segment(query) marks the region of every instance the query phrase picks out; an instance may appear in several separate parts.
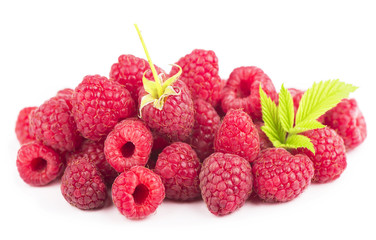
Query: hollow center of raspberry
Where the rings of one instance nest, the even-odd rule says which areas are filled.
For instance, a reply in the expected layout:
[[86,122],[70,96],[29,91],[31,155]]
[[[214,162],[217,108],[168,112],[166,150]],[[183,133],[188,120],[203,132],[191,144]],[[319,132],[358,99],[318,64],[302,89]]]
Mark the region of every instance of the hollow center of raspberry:
[[139,205],[143,204],[147,197],[148,197],[149,193],[149,189],[143,184],[139,184],[135,189],[135,190],[133,194],[134,202]]
[[133,154],[135,150],[135,145],[131,142],[127,142],[127,143],[123,145],[121,149],[122,155],[126,158],[131,157]]
[[45,169],[47,165],[47,161],[45,159],[41,158],[36,158],[31,161],[31,167],[32,171],[38,171],[38,172],[43,170]]
[[238,98],[242,98],[246,97],[250,95],[250,86],[249,82],[245,81],[241,81],[239,87],[237,91],[237,96]]

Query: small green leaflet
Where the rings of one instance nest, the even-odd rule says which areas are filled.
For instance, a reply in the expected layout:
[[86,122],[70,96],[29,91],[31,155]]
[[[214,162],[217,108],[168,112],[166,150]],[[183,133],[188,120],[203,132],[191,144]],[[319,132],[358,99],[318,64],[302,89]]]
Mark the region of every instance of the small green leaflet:
[[279,95],[279,101],[278,112],[281,123],[283,128],[286,132],[291,131],[289,130],[293,128],[294,122],[294,105],[292,97],[288,90],[285,88],[283,84],[282,83],[281,89]]
[[297,111],[295,125],[293,133],[297,133],[321,127],[324,127],[324,125],[314,121],[326,112],[337,105],[343,98],[347,98],[351,92],[353,92],[358,88],[354,86],[337,80],[322,81],[318,83],[314,83],[312,87],[306,91],[301,100]]
[[326,127],[316,120],[326,112],[337,105],[343,98],[347,98],[349,94],[357,89],[355,86],[341,82],[337,80],[322,81],[318,83],[314,83],[312,87],[308,89],[302,97],[294,122],[294,106],[292,97],[288,90],[282,84],[279,96],[279,107],[266,95],[261,86],[259,87],[264,125],[262,129],[268,137],[275,147],[292,148],[306,148],[315,153],[313,145],[308,137],[298,134],[306,131]]
[[262,110],[263,120],[265,124],[262,128],[262,129],[268,137],[271,142],[272,142],[274,146],[278,146],[282,143],[284,142],[286,134],[281,124],[281,122],[279,118],[278,109],[277,105],[269,98],[263,90],[260,84],[259,90]]

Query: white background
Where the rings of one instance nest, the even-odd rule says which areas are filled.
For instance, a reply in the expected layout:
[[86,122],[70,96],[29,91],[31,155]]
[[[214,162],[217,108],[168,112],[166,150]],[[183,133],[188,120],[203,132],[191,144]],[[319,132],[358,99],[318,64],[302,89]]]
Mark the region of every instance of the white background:
[[[102,3],[96,1],[63,1],[57,4],[50,1],[0,1],[0,42],[1,150],[0,199],[1,239],[82,239],[87,238],[148,239],[217,239],[221,238],[270,239],[375,239],[376,196],[375,191],[375,124],[376,38],[376,8],[371,1],[337,1],[314,1],[310,3],[282,1],[255,3],[248,1],[212,1],[154,1],[146,2],[134,0]],[[142,221],[131,221],[122,216],[110,202],[104,209],[93,211],[82,211],[70,206],[61,196],[59,182],[40,188],[28,186],[19,178],[15,162],[19,146],[14,133],[15,122],[19,110],[27,106],[38,106],[61,89],[67,87],[75,88],[85,75],[96,74],[108,76],[111,66],[120,54],[133,54],[139,57],[145,56],[132,23],[138,23],[154,63],[169,71],[168,65],[196,48],[211,49],[215,51],[219,60],[221,78],[227,78],[235,67],[251,65],[260,66],[270,77],[278,90],[283,82],[288,87],[307,88],[315,81],[338,78],[361,87],[351,96],[356,98],[368,124],[368,138],[360,147],[348,154],[348,167],[339,179],[331,183],[321,185],[313,184],[298,198],[288,203],[280,204],[270,204],[247,202],[244,207],[228,216],[216,217],[209,212],[203,202],[186,203],[164,202],[153,215]]]

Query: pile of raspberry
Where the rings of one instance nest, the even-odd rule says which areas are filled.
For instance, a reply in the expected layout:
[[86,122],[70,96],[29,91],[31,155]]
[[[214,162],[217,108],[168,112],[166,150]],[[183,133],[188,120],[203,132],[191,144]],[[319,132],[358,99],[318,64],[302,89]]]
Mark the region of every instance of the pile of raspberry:
[[[175,62],[182,68],[182,75],[172,86],[179,94],[168,96],[164,101],[163,110],[158,110],[150,104],[140,110],[140,102],[145,93],[142,79],[144,74],[149,80],[153,77],[147,60],[130,55],[121,55],[111,68],[109,76],[88,75],[73,89],[63,89],[37,107],[28,107],[21,110],[17,119],[15,132],[21,146],[18,152],[16,164],[19,174],[23,181],[32,186],[43,186],[55,181],[60,182],[62,196],[70,205],[83,210],[103,208],[107,201],[112,201],[122,215],[130,219],[142,219],[155,212],[165,198],[181,202],[203,200],[212,214],[219,216],[229,214],[242,207],[248,198],[257,198],[267,202],[284,202],[294,200],[312,183],[327,183],[339,178],[346,167],[346,153],[361,144],[365,139],[367,134],[365,121],[355,99],[345,99],[319,119],[327,127],[305,132],[304,135],[310,138],[315,148],[315,154],[304,148],[289,151],[274,147],[261,129],[263,125],[259,91],[260,84],[266,94],[277,103],[278,95],[272,81],[264,71],[255,66],[245,66],[234,69],[226,81],[218,75],[218,58],[213,51],[197,49]],[[290,88],[296,110],[304,91]],[[174,66],[169,74],[155,65],[157,73],[172,76],[180,70]]]

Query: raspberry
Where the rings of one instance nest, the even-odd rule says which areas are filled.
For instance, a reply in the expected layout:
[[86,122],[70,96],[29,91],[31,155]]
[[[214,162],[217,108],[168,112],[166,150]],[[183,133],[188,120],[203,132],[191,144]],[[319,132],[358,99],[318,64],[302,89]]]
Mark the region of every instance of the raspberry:
[[[220,98],[221,80],[218,74],[218,59],[214,52],[210,50],[208,52],[207,50],[195,49],[189,54],[181,58],[176,64],[182,68],[182,74],[180,78],[188,87],[192,94],[193,99],[200,98],[208,102],[214,106],[217,105]],[[170,74],[171,76],[177,73],[179,68],[173,67]]]
[[253,164],[252,171],[254,178],[254,190],[260,198],[268,202],[284,202],[292,200],[301,194],[310,184],[314,173],[313,165],[309,158],[303,154],[299,154],[294,156],[286,150],[281,148],[270,148],[262,151]]
[[237,109],[241,108],[247,113],[255,120],[262,120],[262,115],[261,106],[259,93],[259,89],[260,83],[262,88],[265,92],[273,101],[278,102],[278,95],[272,82],[268,76],[259,68],[251,66],[252,67],[240,67],[233,70],[231,74],[223,91],[222,108],[226,114],[230,109]]
[[227,112],[227,113],[215,137],[214,144],[215,151],[220,152],[235,154],[240,156],[244,158],[249,162],[253,162],[258,155],[260,151],[260,147],[259,138],[258,134],[257,129],[253,123],[251,118],[248,114],[243,111],[239,109],[236,110],[232,109]]
[[66,89],[63,89],[57,92],[57,93],[56,97],[64,99],[68,105],[71,110],[72,108],[72,102],[74,90],[69,88],[64,88]]
[[70,163],[66,168],[63,175],[61,185],[61,190],[62,194],[68,203],[80,209],[84,210],[100,208],[104,206],[107,195],[107,191],[106,186],[103,180],[101,175],[95,165],[89,161],[86,157],[80,157],[82,158],[77,158],[70,162]]
[[263,150],[267,148],[273,148],[273,144],[270,141],[266,134],[262,131],[261,127],[264,126],[264,123],[259,121],[255,122],[254,123],[254,124],[257,130],[259,135],[260,149],[261,150]]
[[105,141],[104,153],[109,164],[118,172],[122,172],[129,169],[134,166],[145,166],[148,160],[152,147],[153,142],[153,138],[152,134],[145,124],[141,121],[135,118],[131,118],[122,121],[116,125],[114,129],[110,133],[107,137]]
[[[186,85],[182,81],[178,80],[172,85],[175,90],[181,94],[177,95],[172,95],[167,97],[164,103],[162,111],[154,107],[153,104],[149,104],[142,108],[142,118],[148,126],[158,134],[172,142],[177,141],[185,141],[190,135],[192,131],[194,123],[194,113],[193,102],[191,98],[191,95]],[[143,89],[140,93],[140,98],[147,94]]]
[[30,133],[34,135],[37,140],[50,147],[56,150],[62,151],[73,151],[79,146],[82,141],[82,138],[79,133],[69,107],[65,100],[57,97],[53,97],[45,102],[39,107],[31,113],[29,118],[30,124]]
[[41,186],[46,185],[56,179],[60,174],[63,168],[63,164],[59,155],[52,149],[40,143],[34,141],[22,145],[18,152],[17,159],[17,168],[21,178],[27,183],[33,186]]
[[78,158],[86,157],[89,161],[95,165],[103,177],[107,186],[111,186],[114,180],[118,174],[115,170],[107,161],[105,157],[104,150],[104,141],[96,142],[87,139],[83,142],[81,146],[75,153],[68,155],[67,160],[68,164]]
[[165,196],[165,189],[160,177],[149,169],[139,166],[135,166],[128,171],[121,173],[115,180],[112,187],[112,198],[114,203],[120,212],[129,219],[142,219],[153,213],[162,202]]
[[189,142],[193,148],[196,152],[198,157],[202,161],[212,153],[214,152],[214,148],[213,144],[216,133],[219,128],[221,123],[220,118],[216,111],[211,104],[201,99],[194,100],[195,117],[195,121],[191,138],[190,138]]
[[32,136],[29,131],[29,124],[30,126],[29,120],[29,116],[32,111],[38,108],[36,107],[27,107],[25,108],[24,108],[20,111],[17,119],[16,124],[15,130],[16,134],[18,140],[21,145],[35,140],[35,137]]
[[310,138],[315,150],[315,156],[312,152],[305,148],[299,148],[296,150],[292,150],[293,153],[304,153],[310,158],[313,163],[315,171],[314,176],[312,180],[313,182],[324,183],[337,179],[342,173],[345,169],[347,165],[345,152],[346,150],[344,145],[343,140],[333,129],[327,127],[325,128],[317,129],[308,131],[302,134]]
[[359,145],[366,139],[367,133],[366,123],[363,115],[359,108],[355,99],[343,99],[336,107],[327,112],[324,116],[325,120],[325,124],[335,130],[339,136],[343,138],[346,149],[349,150],[353,149]]
[[199,175],[201,192],[203,198],[210,212],[217,216],[230,214],[242,206],[249,196],[252,191],[252,181],[253,181],[250,164],[243,158],[232,154],[227,154],[216,152],[218,153],[214,153],[204,160],[201,171]]
[[135,114],[135,103],[128,91],[115,82],[109,81],[106,77],[102,77],[98,75],[86,76],[81,83],[77,86],[73,95],[73,108],[72,112],[78,129],[84,137],[94,141],[98,141],[102,139],[111,131],[118,121],[131,116]]
[[[153,79],[152,72],[150,71],[150,67],[147,61],[141,58],[136,57],[132,55],[128,54],[129,55],[121,55],[118,59],[118,63],[114,63],[111,68],[110,75],[110,80],[112,80],[119,83],[130,92],[132,97],[136,102],[138,99],[138,95],[140,87],[142,87],[142,79],[144,72],[147,79]],[[158,74],[165,72],[158,67],[154,65]]]
[[201,164],[195,152],[188,144],[180,142],[175,142],[163,150],[159,155],[154,172],[160,176],[165,188],[166,194],[166,198],[185,201],[194,199],[200,196],[199,180],[199,176]]

